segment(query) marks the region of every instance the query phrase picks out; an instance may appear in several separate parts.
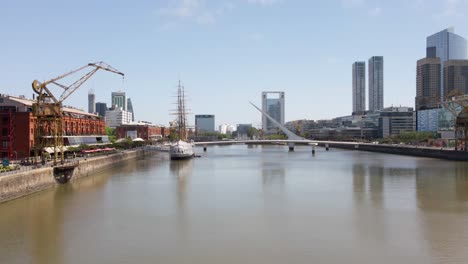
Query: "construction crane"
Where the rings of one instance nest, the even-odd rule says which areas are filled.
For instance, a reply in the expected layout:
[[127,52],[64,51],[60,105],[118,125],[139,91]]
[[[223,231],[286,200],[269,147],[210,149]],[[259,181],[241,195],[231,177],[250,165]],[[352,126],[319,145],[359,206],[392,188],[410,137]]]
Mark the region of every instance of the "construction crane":
[[[60,152],[60,161],[62,164],[64,160],[63,137],[63,102],[81,86],[85,82],[99,70],[103,70],[118,74],[124,77],[123,73],[103,62],[96,63],[90,63],[77,69],[64,74],[47,81],[41,82],[34,80],[32,84],[33,91],[37,94],[37,98],[33,105],[32,113],[35,118],[34,143],[34,161],[37,162],[37,158],[40,154],[42,163],[45,163],[44,148],[52,145],[54,153],[54,166],[57,166],[58,156]],[[58,83],[58,81],[89,68],[92,68],[69,86]],[[59,87],[64,90],[59,97],[56,97],[47,86],[54,85]]]
[[455,119],[463,109],[468,106],[468,95],[466,95],[460,91],[456,89],[454,89],[446,96],[444,102],[443,100],[442,104],[448,111],[450,111],[453,115]]
[[460,114],[465,112],[468,107],[468,95],[454,88],[446,97],[442,104],[444,108],[451,112],[453,116],[455,143],[455,149],[458,149],[459,145],[459,142],[461,142],[461,145],[465,151],[467,151],[468,143],[468,132],[467,134],[468,129],[465,117],[460,117]]

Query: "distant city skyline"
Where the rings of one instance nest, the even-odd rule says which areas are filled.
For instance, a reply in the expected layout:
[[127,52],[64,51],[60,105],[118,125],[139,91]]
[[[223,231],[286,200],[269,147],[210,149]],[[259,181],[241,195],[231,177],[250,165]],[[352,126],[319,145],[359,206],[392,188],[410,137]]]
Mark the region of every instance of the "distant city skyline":
[[[87,91],[94,88],[97,101],[112,104],[108,100],[111,91],[122,90],[131,96],[133,105],[138,111],[138,119],[166,125],[174,118],[169,113],[172,108],[173,94],[179,78],[184,82],[189,100],[188,105],[193,113],[215,113],[217,124],[252,124],[258,127],[261,123],[261,117],[247,102],[251,101],[260,104],[258,94],[266,90],[282,90],[288,94],[288,107],[284,120],[311,119],[324,119],[347,115],[352,110],[350,65],[355,61],[365,60],[374,55],[385,57],[385,106],[397,105],[414,106],[416,79],[415,61],[425,57],[426,37],[452,26],[456,27],[456,33],[464,38],[468,37],[468,2],[443,0],[378,2],[345,0],[327,1],[254,1],[246,0],[224,1],[175,0],[137,3],[83,0],[79,3],[56,3],[48,0],[39,2],[26,0],[3,2],[0,20],[4,40],[0,54],[3,62],[0,69],[5,74],[0,83],[1,93],[32,97],[30,84],[33,79],[47,80],[89,62],[104,61],[125,73],[125,80],[113,75],[98,73],[66,100],[65,104],[88,110]],[[29,41],[54,35],[56,41]],[[45,10],[53,12],[55,16],[43,16]],[[80,37],[70,39],[71,34]],[[360,34],[364,28],[367,34]]]

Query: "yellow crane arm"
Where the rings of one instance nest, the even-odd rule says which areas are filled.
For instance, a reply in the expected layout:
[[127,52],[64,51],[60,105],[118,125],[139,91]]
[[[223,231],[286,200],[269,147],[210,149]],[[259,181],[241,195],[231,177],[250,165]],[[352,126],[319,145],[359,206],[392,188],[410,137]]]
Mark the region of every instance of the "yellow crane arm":
[[[56,103],[63,102],[67,98],[80,87],[80,86],[100,69],[115,73],[124,76],[124,74],[111,66],[103,62],[99,62],[95,63],[90,63],[77,69],[64,74],[42,83],[36,80],[33,81],[32,85],[33,91],[37,93],[41,97],[48,97],[52,99]],[[92,69],[83,76],[73,83],[68,86],[63,85],[57,82],[59,80],[69,76],[84,69],[92,66]],[[56,98],[53,94],[47,87],[48,84],[53,84],[58,86],[64,90],[59,99]]]

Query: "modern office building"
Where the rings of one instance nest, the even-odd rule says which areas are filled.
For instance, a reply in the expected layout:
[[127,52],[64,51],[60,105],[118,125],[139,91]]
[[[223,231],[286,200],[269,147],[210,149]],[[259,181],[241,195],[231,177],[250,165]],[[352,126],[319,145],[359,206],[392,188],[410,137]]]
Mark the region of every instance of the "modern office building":
[[[451,112],[443,107],[440,108],[428,109],[417,111],[417,131],[434,132],[439,132],[442,134],[440,135],[447,134],[443,132],[449,131],[453,132],[455,128],[455,124],[456,118]],[[462,109],[461,107],[457,110],[461,111]]]
[[468,94],[468,60],[450,60],[445,63],[444,68],[444,99],[451,92],[455,90],[460,92],[463,94]]
[[440,85],[439,87],[441,95],[444,95],[444,76],[443,72],[444,66],[446,61],[451,60],[463,60],[468,59],[467,54],[467,43],[466,39],[454,33],[454,27],[445,29],[426,38],[426,58],[440,58],[441,67],[439,76],[440,78]]
[[384,106],[384,63],[383,56],[373,56],[368,60],[368,64],[369,76],[368,75],[369,83],[369,111],[373,112],[375,111],[382,110]]
[[103,118],[105,118],[107,109],[107,104],[102,102],[97,102],[96,105],[95,110],[98,115]]
[[416,131],[416,117],[412,107],[389,107],[381,110],[379,117],[379,137],[381,138],[398,135],[403,132]]
[[417,61],[416,80],[416,92],[415,105],[417,111],[425,109],[430,109],[437,108],[441,100],[440,87],[440,81],[441,65],[440,58],[428,57],[430,58],[424,58]]
[[123,110],[127,111],[127,102],[126,93],[124,92],[120,92],[120,91],[118,92],[112,92],[111,97],[111,103],[112,107],[113,107],[117,106]]
[[195,132],[197,136],[201,133],[211,132],[215,132],[215,116],[213,115],[195,115]]
[[365,103],[365,62],[355,62],[352,66],[352,91],[353,109],[353,113],[362,113],[366,110]]
[[88,113],[90,113],[94,114],[96,112],[95,103],[95,95],[93,90],[90,90],[88,94]]
[[134,123],[135,119],[135,116],[131,100],[129,97],[127,100],[127,111],[132,113],[132,120]]
[[[266,91],[262,93],[262,110],[270,116],[276,121],[282,125],[284,125],[285,121],[285,93],[281,91]],[[265,134],[269,134],[276,133],[277,127],[273,122],[266,117],[267,116],[262,115],[262,128]]]
[[114,108],[108,109],[106,112],[105,120],[106,126],[110,127],[111,128],[115,128],[124,124],[128,124],[132,122],[132,114],[129,112],[124,110],[120,107],[116,107]]

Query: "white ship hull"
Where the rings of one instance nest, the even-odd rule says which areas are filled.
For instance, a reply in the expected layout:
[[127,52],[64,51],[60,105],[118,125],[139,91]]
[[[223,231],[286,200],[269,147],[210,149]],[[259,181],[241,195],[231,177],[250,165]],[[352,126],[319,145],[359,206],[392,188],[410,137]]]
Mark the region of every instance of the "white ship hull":
[[189,143],[180,140],[174,144],[170,146],[169,151],[170,157],[172,160],[181,159],[189,159],[193,157],[194,157],[195,153],[194,154],[193,144]]

